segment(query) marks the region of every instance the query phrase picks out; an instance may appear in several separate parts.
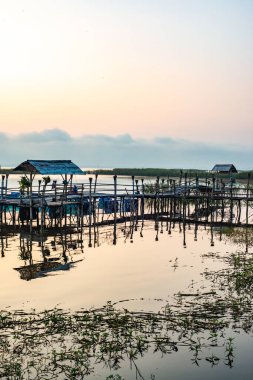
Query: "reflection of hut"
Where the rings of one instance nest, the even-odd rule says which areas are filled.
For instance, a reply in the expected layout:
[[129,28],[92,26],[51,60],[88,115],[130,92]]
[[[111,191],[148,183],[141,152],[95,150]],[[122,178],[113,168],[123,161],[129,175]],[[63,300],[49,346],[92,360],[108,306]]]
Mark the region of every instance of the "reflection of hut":
[[212,172],[215,172],[223,174],[228,174],[237,173],[237,170],[233,164],[217,164],[213,167]]
[[13,268],[16,270],[20,273],[20,278],[28,281],[42,276],[46,276],[49,273],[54,271],[58,271],[69,270],[73,264],[83,260],[79,260],[74,262],[68,263],[64,263],[57,261],[49,261],[33,264],[28,265],[17,268]]

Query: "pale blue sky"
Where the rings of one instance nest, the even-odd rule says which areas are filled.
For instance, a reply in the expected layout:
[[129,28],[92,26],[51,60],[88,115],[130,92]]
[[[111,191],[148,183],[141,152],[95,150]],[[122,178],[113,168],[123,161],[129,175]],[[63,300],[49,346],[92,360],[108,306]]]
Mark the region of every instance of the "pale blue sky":
[[251,145],[253,135],[253,90],[253,1],[244,0],[73,0],[0,0],[0,43],[1,49],[0,72],[0,131],[12,135],[36,132],[57,128],[75,137],[89,134],[115,136],[129,133],[135,139],[163,137],[207,143]]

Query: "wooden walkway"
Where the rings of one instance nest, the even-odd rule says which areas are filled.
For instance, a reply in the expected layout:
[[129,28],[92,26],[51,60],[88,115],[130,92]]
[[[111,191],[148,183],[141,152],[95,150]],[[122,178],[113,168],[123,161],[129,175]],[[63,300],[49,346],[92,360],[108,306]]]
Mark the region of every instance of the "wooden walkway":
[[158,179],[152,182],[131,178],[128,185],[120,183],[115,175],[111,184],[99,183],[97,177],[93,181],[91,177],[87,183],[75,184],[71,183],[47,185],[41,182],[37,185],[22,192],[18,189],[9,188],[7,183],[2,180],[2,185],[0,189],[0,230],[8,226],[17,227],[28,226],[30,230],[38,230],[42,233],[46,228],[61,228],[69,226],[71,228],[121,222],[125,220],[144,220],[148,218],[157,220],[178,221],[185,223],[208,223],[218,225],[253,226],[253,191],[249,185],[249,181],[244,185],[232,182],[226,183],[214,178],[210,181],[206,180],[190,179],[186,177],[179,179]]

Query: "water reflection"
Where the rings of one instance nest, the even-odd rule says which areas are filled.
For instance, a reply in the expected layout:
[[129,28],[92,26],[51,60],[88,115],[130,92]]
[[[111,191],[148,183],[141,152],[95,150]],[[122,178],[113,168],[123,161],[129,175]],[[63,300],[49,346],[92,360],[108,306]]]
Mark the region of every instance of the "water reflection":
[[[155,220],[144,225],[144,221],[133,220],[119,224],[114,221],[113,226],[101,226],[94,224],[90,226],[77,229],[73,229],[69,228],[53,230],[50,235],[50,229],[43,234],[35,233],[30,233],[26,230],[22,230],[18,233],[0,234],[1,257],[4,258],[7,251],[11,251],[17,244],[15,237],[19,238],[19,252],[18,257],[24,264],[15,268],[20,274],[21,279],[29,280],[34,279],[40,276],[46,276],[48,272],[68,270],[77,263],[83,260],[84,249],[91,248],[97,248],[104,244],[111,244],[116,245],[119,239],[133,243],[135,238],[145,238],[145,231],[153,230],[153,237],[156,242],[159,242],[159,238],[165,234],[171,235],[175,229],[181,236],[181,241],[184,248],[187,248],[187,238],[192,238],[192,230],[194,235],[194,241],[198,242],[198,235],[199,225],[195,224]],[[209,237],[210,247],[214,247],[217,240],[236,245],[247,253],[249,248],[253,246],[253,230],[249,228],[219,227],[213,227],[212,225],[204,228]],[[75,261],[75,255],[83,256]]]
[[[82,250],[82,241],[73,238],[72,234],[49,237],[43,236],[34,236],[20,233],[19,248],[20,252],[19,254],[20,260],[22,260],[24,265],[18,267],[13,269],[18,271],[21,279],[29,281],[38,277],[45,276],[49,273],[52,274],[52,271],[55,275],[57,271],[66,271],[82,260],[74,260],[71,251],[75,252],[75,250],[80,249]],[[40,257],[33,258],[33,245],[37,245],[41,253]]]
[[[214,367],[216,378],[227,378],[226,367],[230,368],[229,379],[236,379],[240,376],[247,377],[251,372],[251,362],[245,353],[252,345],[253,320],[252,315],[253,258],[251,250],[253,243],[253,233],[251,229],[202,227],[198,225],[155,220],[147,223],[133,221],[107,226],[62,231],[58,234],[36,235],[23,232],[18,235],[1,235],[2,264],[11,258],[14,270],[19,272],[20,278],[25,280],[38,279],[51,285],[51,293],[56,292],[52,286],[57,284],[52,277],[59,273],[58,282],[64,289],[64,297],[74,284],[74,276],[78,277],[78,286],[82,292],[82,297],[94,296],[105,289],[107,299],[112,299],[102,307],[91,307],[66,309],[54,308],[45,312],[3,310],[0,315],[0,327],[5,333],[0,337],[1,345],[0,376],[8,378],[30,378],[36,373],[37,378],[68,378],[79,379],[95,377],[117,379],[156,379],[165,380],[169,370],[174,379],[184,378],[180,369],[187,371],[187,378],[212,378]],[[106,288],[111,279],[114,292],[110,293]],[[67,274],[71,274],[71,281],[64,285]],[[74,298],[78,296],[74,290],[67,295]],[[144,306],[153,297],[146,311]],[[13,252],[19,252],[14,261]],[[135,270],[144,266],[143,272]],[[38,281],[31,281],[31,286]],[[122,302],[113,301],[121,298]],[[130,269],[125,271],[128,264]]]

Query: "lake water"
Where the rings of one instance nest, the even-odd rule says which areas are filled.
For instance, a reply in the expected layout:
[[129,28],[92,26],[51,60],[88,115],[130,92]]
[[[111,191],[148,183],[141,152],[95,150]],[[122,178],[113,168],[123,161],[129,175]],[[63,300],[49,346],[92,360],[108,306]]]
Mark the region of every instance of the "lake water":
[[[196,229],[194,225],[186,225],[185,240],[181,225],[176,224],[169,235],[165,224],[150,221],[134,226],[129,223],[116,225],[117,245],[113,244],[114,232],[113,226],[104,226],[92,232],[92,247],[89,247],[88,229],[74,234],[41,237],[35,235],[31,238],[26,232],[0,237],[1,260],[0,265],[1,286],[0,291],[0,309],[14,312],[18,309],[28,313],[32,308],[39,312],[45,309],[61,308],[70,315],[82,309],[95,310],[111,303],[116,311],[125,311],[137,316],[142,325],[141,333],[149,343],[145,350],[140,350],[132,359],[125,353],[119,355],[117,364],[92,357],[91,371],[82,377],[69,377],[64,373],[59,373],[56,378],[119,379],[151,379],[155,380],[180,379],[248,379],[252,377],[253,371],[251,360],[253,344],[252,333],[252,282],[253,275],[252,252],[252,230],[226,229],[213,231],[213,238],[209,227]],[[170,340],[166,354],[163,349],[158,349],[158,330],[163,334],[163,342]],[[139,333],[140,326],[132,324],[130,330]],[[149,313],[157,316],[156,323],[148,317]],[[96,347],[102,345],[100,337]],[[151,323],[156,325],[155,333]],[[121,336],[121,342],[125,342]]]
[[[99,175],[98,178],[97,191],[101,191],[106,189],[110,184],[113,191],[113,176],[105,175]],[[80,184],[84,183],[88,189],[89,186],[89,178],[93,178],[92,179],[94,185],[95,179],[95,175],[91,174],[85,174],[83,175],[74,175],[72,180],[73,184]],[[11,191],[15,190],[16,191],[19,187],[19,181],[22,176],[19,174],[15,175],[10,175],[8,178],[8,189]],[[118,176],[118,186],[125,189],[125,185],[129,190],[132,185],[132,181],[131,177],[127,176]],[[48,186],[49,189],[53,180],[57,181],[57,184],[62,184],[63,178],[59,175],[50,175],[51,182]],[[43,179],[43,176],[39,175],[35,175],[33,183],[33,186],[38,186],[38,181]],[[155,180],[147,178],[146,181],[149,182]],[[4,187],[6,182],[6,178],[4,181]],[[68,180],[70,179],[68,175]],[[0,187],[2,185],[0,182]]]

